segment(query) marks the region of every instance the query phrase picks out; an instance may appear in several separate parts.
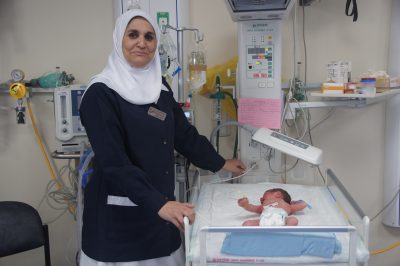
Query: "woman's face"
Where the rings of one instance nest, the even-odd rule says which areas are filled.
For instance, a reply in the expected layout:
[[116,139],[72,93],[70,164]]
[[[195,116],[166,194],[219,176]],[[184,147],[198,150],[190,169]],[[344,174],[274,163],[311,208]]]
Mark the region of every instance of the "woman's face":
[[136,17],[131,20],[126,29],[124,35],[122,42],[122,48],[123,54],[128,63],[132,66],[137,68],[141,68],[146,66],[153,58],[157,47],[157,42],[156,35],[152,26],[147,20],[141,17]]

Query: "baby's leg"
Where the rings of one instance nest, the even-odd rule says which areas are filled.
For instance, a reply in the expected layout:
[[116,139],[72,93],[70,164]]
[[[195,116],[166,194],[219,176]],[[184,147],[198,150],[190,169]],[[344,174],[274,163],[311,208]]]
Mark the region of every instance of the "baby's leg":
[[288,216],[287,218],[286,216],[285,224],[288,226],[297,226],[298,224],[298,219],[296,217],[292,216]]
[[243,223],[242,226],[259,226],[260,220],[258,219],[256,220],[248,220]]

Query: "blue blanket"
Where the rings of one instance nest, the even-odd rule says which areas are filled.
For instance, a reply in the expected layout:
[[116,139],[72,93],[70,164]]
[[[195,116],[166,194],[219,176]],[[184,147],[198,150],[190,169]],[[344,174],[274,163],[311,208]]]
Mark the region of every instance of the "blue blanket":
[[267,232],[247,233],[234,232],[226,234],[222,247],[221,252],[229,255],[265,257],[288,257],[306,255],[327,258],[331,258],[336,254],[341,254],[341,244],[336,238],[335,233],[271,233]]

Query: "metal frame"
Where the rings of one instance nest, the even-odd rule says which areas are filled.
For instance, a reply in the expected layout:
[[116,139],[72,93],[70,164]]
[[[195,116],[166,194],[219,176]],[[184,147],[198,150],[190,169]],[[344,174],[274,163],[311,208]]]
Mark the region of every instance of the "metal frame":
[[[206,233],[238,232],[299,232],[331,232],[335,233],[348,232],[350,235],[349,242],[349,257],[347,263],[340,262],[332,263],[332,265],[344,265],[353,266],[358,265],[356,259],[357,235],[367,248],[368,247],[369,235],[369,218],[364,213],[360,207],[333,172],[329,168],[327,171],[328,180],[326,186],[331,195],[342,211],[349,224],[348,226],[287,226],[265,227],[214,227],[210,226],[202,227],[199,232],[200,244],[200,266],[207,266],[206,245]],[[189,225],[189,220],[185,217],[184,221],[185,227],[185,246],[186,250],[190,250],[190,241],[192,226]],[[192,197],[190,202],[197,202],[198,197],[200,190],[200,179],[198,179],[192,189]],[[186,266],[192,265],[187,257]],[[217,265],[224,265],[215,262],[208,264]],[[368,262],[361,265],[367,266]],[[310,265],[309,264],[297,264],[300,265]]]

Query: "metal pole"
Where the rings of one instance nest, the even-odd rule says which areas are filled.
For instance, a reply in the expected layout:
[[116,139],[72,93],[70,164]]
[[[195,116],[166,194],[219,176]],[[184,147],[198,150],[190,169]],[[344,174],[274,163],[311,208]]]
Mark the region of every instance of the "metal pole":
[[184,86],[183,67],[184,63],[183,58],[183,46],[184,48],[183,39],[183,31],[177,31],[178,42],[177,43],[178,57],[178,61],[180,64],[182,69],[178,74],[178,100],[179,102],[183,102],[184,100]]
[[184,31],[193,31],[195,35],[196,42],[200,42],[203,41],[203,36],[199,31],[199,30],[194,28],[180,27],[179,24],[176,28],[171,26],[172,25],[166,24],[168,25],[164,25],[162,29],[163,33],[165,33],[167,29],[171,29],[177,32],[177,56],[178,62],[179,62],[182,69],[181,70],[178,74],[178,102],[184,102],[184,77],[183,73],[184,63],[184,42],[183,35]]

